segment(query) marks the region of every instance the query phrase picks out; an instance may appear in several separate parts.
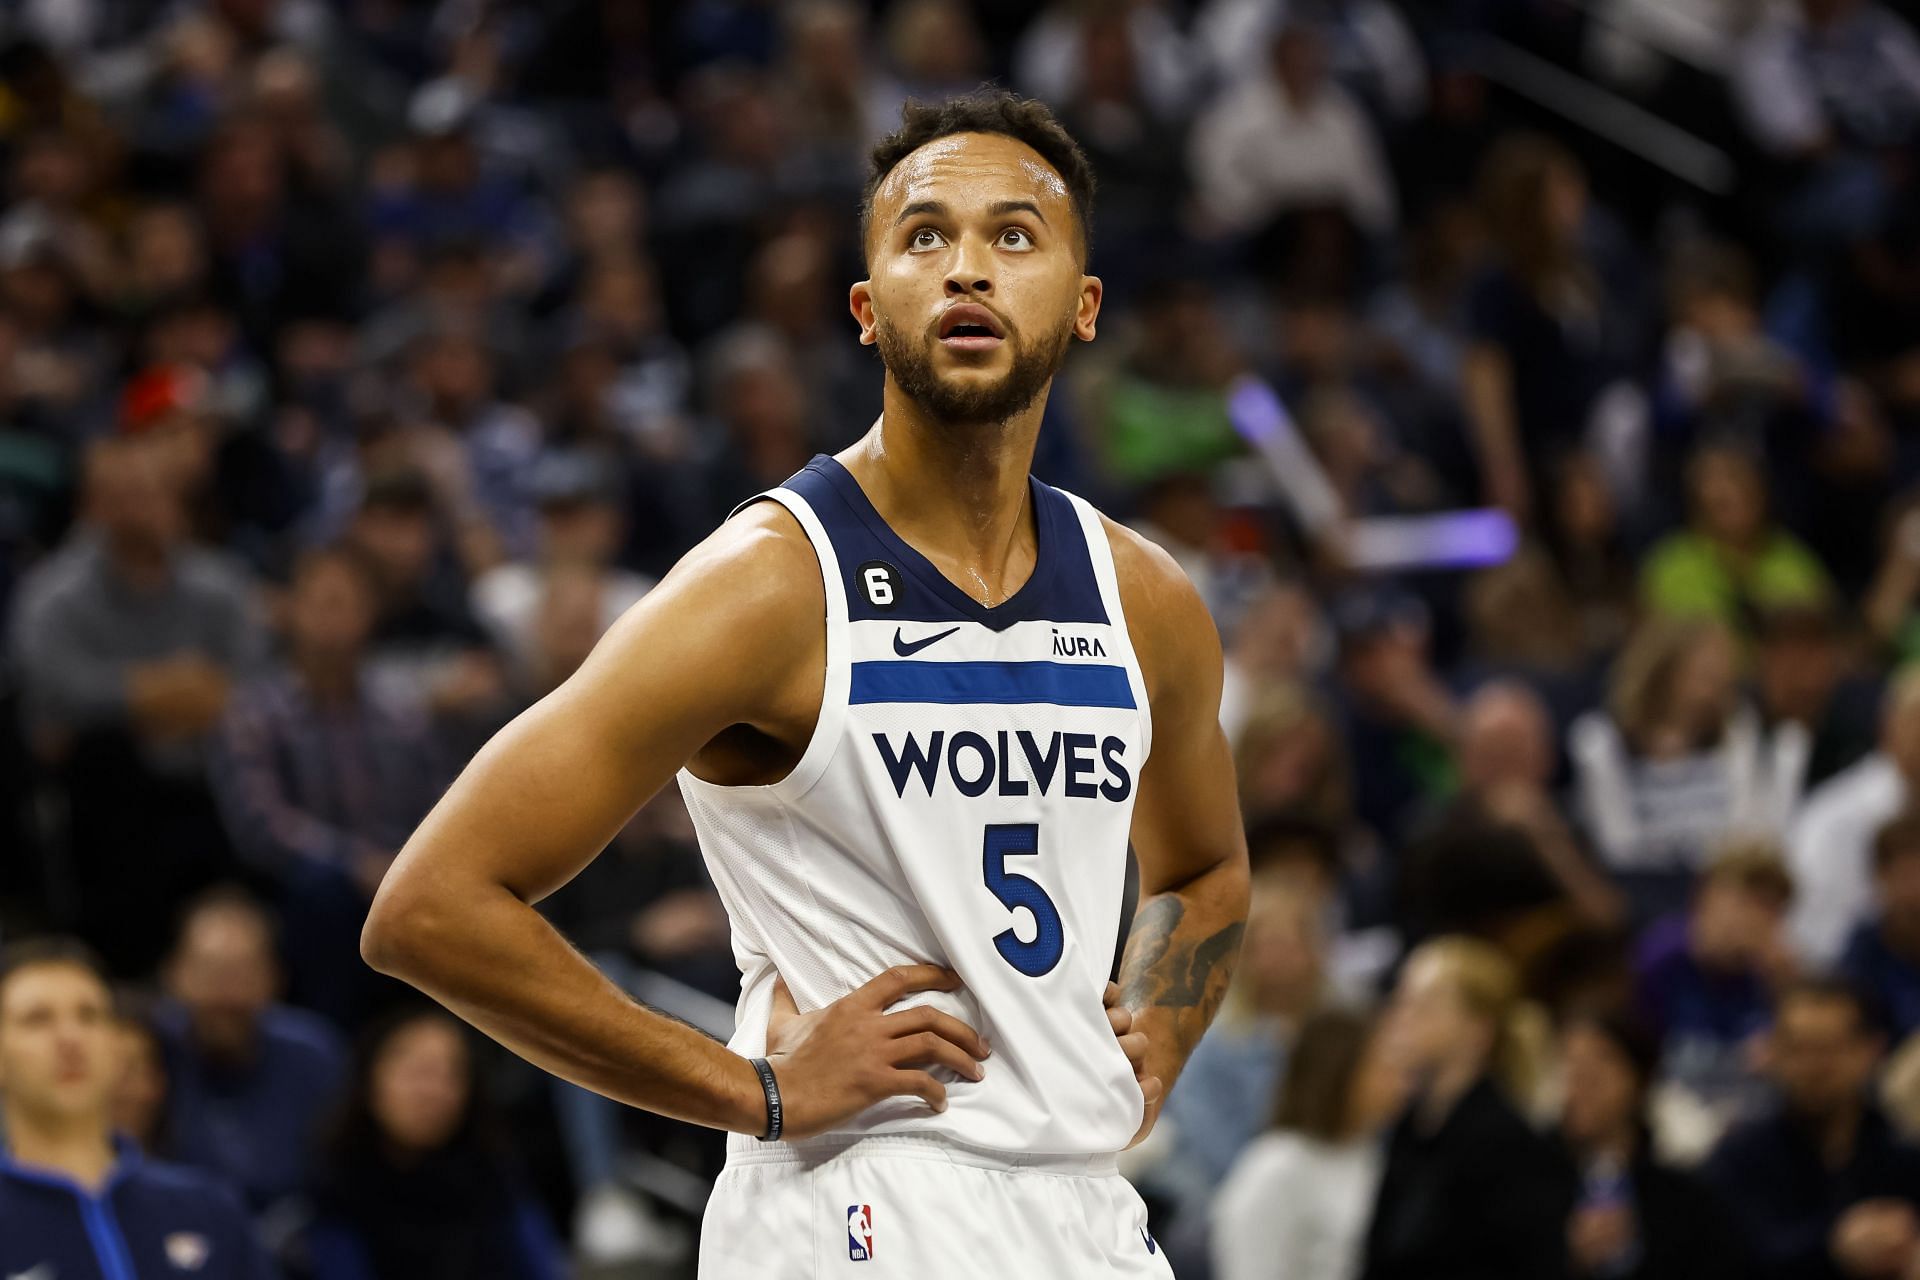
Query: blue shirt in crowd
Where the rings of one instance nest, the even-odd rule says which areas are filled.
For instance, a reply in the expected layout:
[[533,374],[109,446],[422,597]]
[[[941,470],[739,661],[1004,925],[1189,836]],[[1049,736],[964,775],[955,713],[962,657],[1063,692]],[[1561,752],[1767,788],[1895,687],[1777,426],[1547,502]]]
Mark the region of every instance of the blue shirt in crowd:
[[254,1234],[249,1217],[232,1191],[207,1175],[178,1166],[145,1160],[130,1143],[121,1143],[118,1162],[97,1195],[57,1172],[22,1166],[0,1151],[0,1276],[54,1280],[273,1280],[279,1273]]
[[1665,1075],[1712,1102],[1753,1103],[1756,1085],[1748,1067],[1747,1042],[1771,1025],[1772,998],[1765,980],[1755,971],[1718,971],[1701,964],[1689,949],[1685,916],[1673,916],[1654,923],[1644,934],[1635,962],[1637,1001],[1646,1024],[1663,1042]]
[[1920,965],[1896,952],[1887,942],[1878,923],[1870,922],[1857,927],[1841,960],[1841,972],[1877,1001],[1894,1041],[1899,1042],[1920,1027]]
[[193,1048],[185,1009],[171,1003],[161,1009],[157,1020],[164,1040],[170,1084],[168,1123],[174,1141],[170,1154],[184,1163],[214,1171],[237,1187],[256,1211],[309,1189],[318,1130],[333,1109],[345,1080],[346,1054],[338,1033],[315,1015],[287,1007],[271,1006],[261,1016],[255,1057],[244,1066],[212,1062]]

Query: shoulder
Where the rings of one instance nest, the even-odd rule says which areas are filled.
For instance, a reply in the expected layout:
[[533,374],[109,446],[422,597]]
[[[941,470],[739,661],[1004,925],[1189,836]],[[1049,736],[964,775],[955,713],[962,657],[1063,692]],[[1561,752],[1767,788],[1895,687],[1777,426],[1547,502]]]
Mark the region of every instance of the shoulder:
[[1143,535],[1102,514],[1101,521],[1112,550],[1116,576],[1130,636],[1152,696],[1189,685],[1213,688],[1216,697],[1222,678],[1222,650],[1217,628],[1195,585],[1166,550]]
[[224,553],[195,546],[180,552],[179,572],[182,585],[197,595],[230,601],[244,601],[251,593],[252,579],[240,561]]
[[1829,779],[1808,794],[1797,826],[1802,832],[1835,823],[1865,822],[1876,823],[1894,815],[1901,801],[1903,786],[1898,771],[1886,757],[1876,752]]
[[199,1219],[238,1225],[246,1223],[246,1213],[238,1195],[228,1183],[203,1170],[173,1163],[142,1158],[136,1170],[125,1180],[129,1190],[150,1206],[193,1210]]
[[76,539],[47,556],[23,575],[16,593],[16,612],[20,615],[57,606],[59,602],[80,590],[94,578],[97,564],[97,552],[88,540]]
[[307,1011],[287,1006],[274,1006],[262,1017],[266,1032],[273,1042],[292,1055],[321,1062],[330,1068],[344,1059],[346,1048],[339,1033],[324,1019]]
[[693,661],[702,675],[696,689],[681,688],[695,703],[712,704],[718,699],[727,715],[746,716],[765,710],[767,698],[780,698],[797,670],[814,668],[824,637],[826,598],[820,563],[799,520],[776,502],[757,502],[735,515],[687,553],[658,584],[617,620],[569,686],[592,697],[616,696],[640,681],[657,690],[661,673]]

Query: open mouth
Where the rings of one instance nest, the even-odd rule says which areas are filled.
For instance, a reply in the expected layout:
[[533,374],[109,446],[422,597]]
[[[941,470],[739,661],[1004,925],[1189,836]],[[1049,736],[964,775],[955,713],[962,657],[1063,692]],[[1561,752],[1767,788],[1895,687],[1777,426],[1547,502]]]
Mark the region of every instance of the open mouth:
[[950,306],[941,316],[938,331],[940,342],[951,349],[970,350],[988,350],[998,345],[1004,338],[1004,327],[997,317],[984,306],[969,303]]

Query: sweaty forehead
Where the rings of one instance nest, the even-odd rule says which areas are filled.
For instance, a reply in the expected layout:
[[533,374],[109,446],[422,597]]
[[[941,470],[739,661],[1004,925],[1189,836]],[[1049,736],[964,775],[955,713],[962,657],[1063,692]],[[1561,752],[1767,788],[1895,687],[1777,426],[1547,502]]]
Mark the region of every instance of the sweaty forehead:
[[999,134],[969,133],[941,137],[914,150],[890,171],[875,193],[875,223],[891,223],[894,212],[908,203],[937,200],[957,210],[1009,200],[1031,199],[1052,222],[1071,215],[1071,200],[1064,180],[1034,149],[1017,139]]

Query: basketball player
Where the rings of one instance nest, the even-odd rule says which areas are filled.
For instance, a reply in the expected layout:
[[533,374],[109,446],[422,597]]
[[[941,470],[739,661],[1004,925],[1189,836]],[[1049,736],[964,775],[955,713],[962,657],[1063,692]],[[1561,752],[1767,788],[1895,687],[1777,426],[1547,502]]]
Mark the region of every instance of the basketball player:
[[[1230,757],[1217,721],[1223,662],[1214,626],[1192,586],[1159,548],[1028,475],[1046,393],[1071,341],[1093,339],[1103,286],[1086,272],[1091,175],[1084,155],[1041,104],[986,93],[936,106],[908,106],[901,130],[877,145],[862,223],[869,276],[849,292],[862,343],[878,344],[886,371],[882,417],[859,442],[742,507],[615,626],[577,674],[483,749],[401,853],[375,900],[362,945],[371,964],[411,981],[538,1066],[637,1107],[734,1132],[702,1229],[701,1276],[714,1280],[857,1278],[1168,1276],[1138,1196],[1114,1171],[1114,1155],[1141,1134],[1223,995],[1247,908],[1247,869]],[[573,876],[675,772],[728,913],[743,984],[729,1047],[632,1003],[529,906]],[[1126,1014],[1102,1008],[1122,906],[1129,838],[1138,853],[1141,899],[1120,967]],[[1116,1030],[1144,1052],[1138,1074]]]

